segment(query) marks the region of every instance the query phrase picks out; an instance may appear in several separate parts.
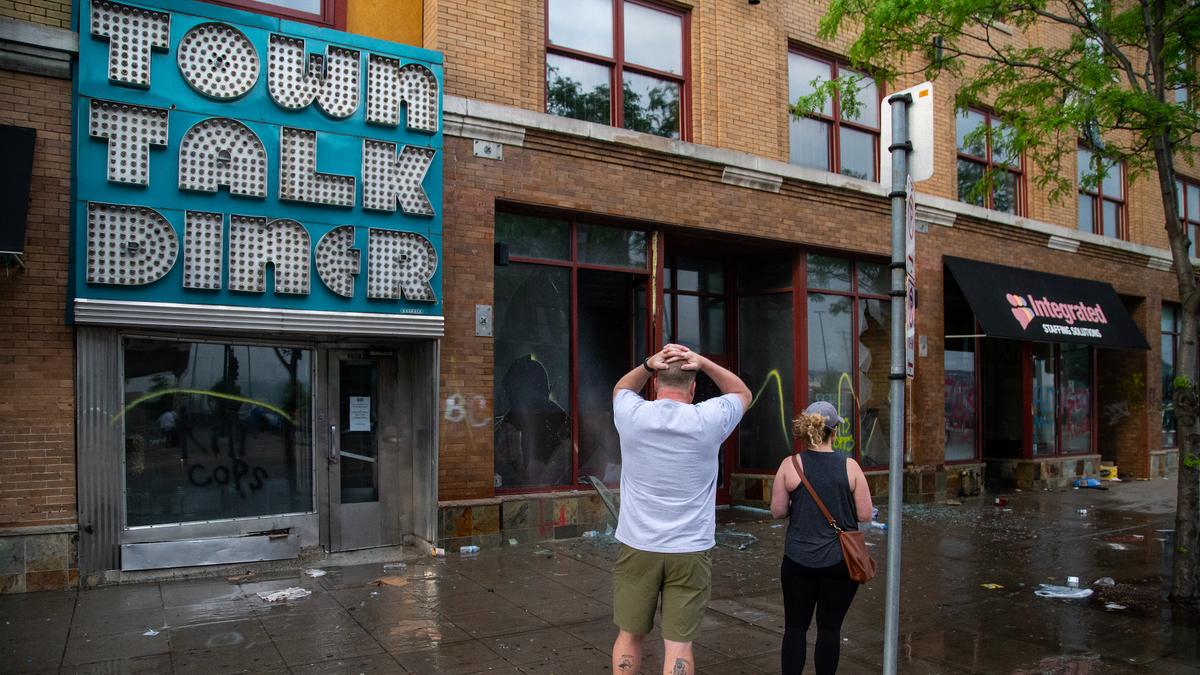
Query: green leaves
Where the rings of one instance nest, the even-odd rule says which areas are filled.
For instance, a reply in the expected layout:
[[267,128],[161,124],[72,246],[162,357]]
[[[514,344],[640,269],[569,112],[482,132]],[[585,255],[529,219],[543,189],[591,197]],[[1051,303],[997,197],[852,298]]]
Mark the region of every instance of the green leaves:
[[[857,33],[846,54],[855,67],[890,82],[920,74],[930,79],[949,76],[957,80],[956,108],[987,107],[1012,126],[1007,151],[1037,167],[1027,174],[1056,201],[1070,201],[1078,189],[1075,172],[1070,171],[1078,139],[1084,139],[1108,165],[1124,163],[1130,179],[1157,167],[1153,144],[1164,138],[1170,152],[1190,163],[1194,160],[1193,134],[1200,133],[1200,118],[1194,104],[1200,93],[1195,67],[1200,48],[1200,14],[1189,0],[1161,0],[1115,5],[1105,0],[1008,2],[1001,0],[833,0],[820,23],[820,38],[831,41],[843,32]],[[810,114],[833,95],[849,100],[857,91],[847,77],[835,82],[815,82],[816,91],[795,101],[794,114]],[[1100,179],[1097,171],[1084,178],[1092,185]],[[1193,104],[1176,103],[1186,92]]]

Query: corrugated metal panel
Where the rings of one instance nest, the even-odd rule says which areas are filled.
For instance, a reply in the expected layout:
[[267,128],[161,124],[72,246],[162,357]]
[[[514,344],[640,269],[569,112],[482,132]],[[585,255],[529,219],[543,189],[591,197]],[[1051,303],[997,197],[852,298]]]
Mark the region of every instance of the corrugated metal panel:
[[123,570],[143,570],[277,560],[298,558],[300,549],[300,539],[295,533],[286,537],[274,538],[267,536],[234,537],[180,541],[126,544],[121,547],[123,554]]
[[437,537],[436,529],[438,484],[438,445],[440,361],[440,341],[431,341],[417,345],[413,381],[414,432],[413,475],[413,524],[414,534],[428,541],[435,541]]
[[309,311],[212,305],[134,302],[86,299],[75,299],[74,320],[80,324],[187,329],[229,330],[249,332],[283,333],[313,336],[383,335],[395,337],[441,338],[444,334],[444,318],[440,316],[398,314]]
[[120,412],[122,403],[119,340],[117,330],[110,328],[82,326],[77,328],[76,371],[76,442],[79,531],[78,557],[81,575],[119,568],[119,540],[124,515],[122,425],[111,423]]

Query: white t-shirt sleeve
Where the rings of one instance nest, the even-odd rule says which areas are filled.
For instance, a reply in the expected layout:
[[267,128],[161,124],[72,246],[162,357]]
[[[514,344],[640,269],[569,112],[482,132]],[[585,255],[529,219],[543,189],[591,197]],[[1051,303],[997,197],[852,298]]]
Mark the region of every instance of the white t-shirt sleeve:
[[719,442],[728,437],[740,421],[744,413],[740,399],[734,394],[727,394],[719,397],[707,400],[698,405],[704,410],[706,420],[711,424],[715,435],[719,436]]
[[618,422],[629,420],[632,416],[633,412],[639,404],[644,403],[644,399],[635,392],[627,389],[621,389],[613,400],[614,419]]

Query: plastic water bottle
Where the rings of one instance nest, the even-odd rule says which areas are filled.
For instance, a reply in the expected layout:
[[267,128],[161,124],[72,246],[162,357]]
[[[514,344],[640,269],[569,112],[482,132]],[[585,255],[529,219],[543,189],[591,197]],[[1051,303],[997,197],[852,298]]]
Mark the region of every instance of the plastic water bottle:
[[480,549],[479,546],[472,545],[470,546],[464,546],[460,547],[460,554],[468,555],[477,553]]

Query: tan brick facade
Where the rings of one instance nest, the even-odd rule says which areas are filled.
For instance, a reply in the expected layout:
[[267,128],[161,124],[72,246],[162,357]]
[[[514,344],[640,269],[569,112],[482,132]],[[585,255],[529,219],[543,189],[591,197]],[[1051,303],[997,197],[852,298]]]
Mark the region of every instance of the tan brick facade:
[[5,0],[0,3],[0,17],[10,18],[63,29],[69,29],[71,25],[72,8],[73,4],[70,0]]
[[[475,156],[472,135],[459,130],[445,136],[442,270],[445,325],[440,362],[438,500],[488,500],[472,505],[450,505],[442,512],[438,535],[445,543],[527,529],[529,537],[572,536],[602,517],[517,517],[522,510],[543,509],[560,497],[495,497],[493,339],[476,335],[475,307],[494,305],[494,218],[498,208],[537,207],[568,215],[589,214],[657,232],[708,239],[715,254],[724,243],[784,251],[816,251],[883,262],[890,254],[890,204],[881,191],[826,175],[782,173],[778,192],[733,185],[723,161],[697,156],[712,148],[744,154],[745,164],[788,161],[787,66],[789,45],[844,54],[845,41],[829,45],[816,37],[820,6],[802,3],[695,0],[689,11],[691,139],[700,146],[666,146],[646,138],[596,138],[595,129],[561,129],[534,116],[508,121],[523,141],[503,140],[503,160]],[[70,528],[77,524],[73,331],[66,325],[72,100],[70,82],[0,70],[0,122],[38,129],[24,272],[12,267],[0,282],[0,314],[8,325],[0,346],[0,528]],[[917,238],[920,294],[917,333],[928,338],[929,356],[917,360],[909,417],[912,464],[906,483],[918,499],[938,498],[959,487],[960,471],[979,471],[982,463],[946,466],[942,255],[951,255],[1112,283],[1153,348],[1148,352],[1100,350],[1095,424],[1101,458],[1119,463],[1123,477],[1159,476],[1175,460],[1160,454],[1159,333],[1161,302],[1178,300],[1172,273],[1157,271],[1143,250],[1083,241],[1075,253],[1051,249],[1046,225],[1076,228],[1075,202],[1049,203],[1035,185],[1032,167],[1026,177],[1030,224],[960,211],[950,228],[935,224]],[[444,95],[505,106],[521,113],[544,111],[546,28],[544,1],[424,0],[423,47],[445,53]],[[951,200],[956,198],[953,81],[938,82],[937,174],[917,188],[924,194]],[[1158,182],[1144,176],[1127,189],[1133,243],[1165,248]],[[0,1],[0,17],[69,28],[71,2]],[[70,570],[48,569],[39,559],[20,582],[0,578],[0,591],[60,587],[71,580]],[[771,489],[766,476],[733,476],[746,502],[761,502]],[[1042,463],[1027,469],[1040,479],[1091,469]],[[1109,434],[1103,410],[1124,402],[1132,414]],[[877,472],[870,477],[877,497],[887,493],[888,476]],[[58,531],[54,547],[72,545]],[[1073,175],[1073,158],[1062,169]]]
[[7,327],[0,344],[0,477],[0,527],[71,524],[75,522],[73,331],[65,325],[68,263],[70,164],[70,82],[0,71],[0,123],[37,129],[24,262],[24,271],[12,264],[0,282],[0,312]]
[[[497,201],[616,216],[644,225],[653,224],[772,241],[782,245],[812,246],[879,258],[889,255],[890,206],[886,199],[786,178],[778,195],[722,184],[719,167],[709,163],[545,131],[528,130],[523,148],[506,147],[503,161],[471,157],[470,139],[446,139],[447,336],[443,350],[443,407],[470,382],[466,398],[481,396],[477,409],[491,411],[490,362],[490,339],[471,337],[474,305],[490,303],[492,267],[490,244]],[[918,312],[918,334],[928,337],[929,356],[918,360],[912,392],[914,413],[911,439],[914,466],[942,472],[944,439],[941,298],[943,294],[941,255],[952,255],[1017,267],[1042,270],[1110,283],[1124,296],[1146,298],[1130,309],[1155,350],[1145,353],[1111,349],[1122,368],[1150,380],[1157,378],[1157,321],[1147,313],[1165,298],[1175,298],[1173,275],[1148,268],[1146,256],[1087,244],[1074,254],[1047,248],[1050,235],[960,215],[952,227],[931,226],[929,233],[918,235],[918,287],[923,301]],[[439,494],[442,500],[490,497],[490,427],[443,423]],[[1151,387],[1143,387],[1142,423],[1129,429],[1131,443],[1101,443],[1101,454],[1120,463],[1132,475],[1145,475],[1148,453],[1158,441],[1155,414],[1162,414]],[[1107,376],[1124,377],[1115,370]]]

